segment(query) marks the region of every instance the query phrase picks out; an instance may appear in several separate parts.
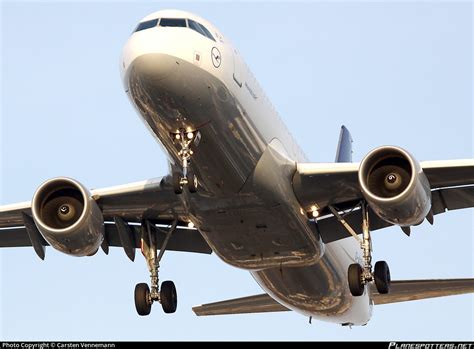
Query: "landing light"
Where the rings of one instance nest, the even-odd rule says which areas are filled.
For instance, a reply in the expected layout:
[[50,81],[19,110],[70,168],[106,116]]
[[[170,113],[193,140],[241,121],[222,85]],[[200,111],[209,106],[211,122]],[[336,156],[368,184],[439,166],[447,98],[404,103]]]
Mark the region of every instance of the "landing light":
[[316,205],[312,205],[310,209],[311,210],[311,214],[313,218],[317,218],[320,214],[318,210],[320,208]]
[[191,140],[193,137],[194,136],[192,132],[188,132],[187,134],[187,138]]
[[178,141],[181,137],[180,138],[180,134],[177,133],[176,135],[175,133],[175,137]]
[[189,227],[187,228],[194,228],[194,226],[195,226],[193,222],[189,222],[187,226]]

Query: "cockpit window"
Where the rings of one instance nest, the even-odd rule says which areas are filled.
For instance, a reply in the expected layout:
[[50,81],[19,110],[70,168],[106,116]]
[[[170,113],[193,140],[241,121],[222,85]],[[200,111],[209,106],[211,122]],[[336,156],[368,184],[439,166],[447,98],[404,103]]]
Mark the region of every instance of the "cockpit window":
[[151,20],[139,23],[135,31],[136,32],[154,27],[156,27],[158,22],[158,19],[154,19],[152,20]]
[[187,27],[185,19],[171,18],[162,18],[160,22],[160,26],[163,27]]
[[215,40],[212,35],[204,26],[199,23],[195,22],[194,20],[188,19],[188,23],[189,27],[190,28],[196,31],[202,35],[207,37],[212,40],[215,41]]
[[212,40],[212,41],[216,41],[212,35],[206,27],[199,23],[195,21],[190,19],[176,18],[160,18],[146,21],[139,23],[137,27],[134,32],[137,32],[143,30],[152,28],[158,25],[161,27],[182,27],[186,28],[187,27]]
[[214,37],[212,35],[208,30],[208,29],[201,24],[198,23],[202,29],[206,34],[207,37],[214,41],[215,41]]
[[190,28],[196,31],[202,35],[206,36],[205,32],[202,30],[200,25],[196,22],[190,19],[188,19],[188,24],[189,28]]

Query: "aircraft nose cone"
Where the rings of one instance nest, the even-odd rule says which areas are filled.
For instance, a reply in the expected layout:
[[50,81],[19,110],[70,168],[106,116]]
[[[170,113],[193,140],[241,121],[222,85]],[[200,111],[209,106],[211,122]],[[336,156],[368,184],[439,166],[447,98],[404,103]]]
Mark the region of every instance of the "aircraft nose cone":
[[160,81],[169,77],[176,73],[179,67],[179,65],[173,57],[165,54],[150,54],[138,55],[129,66],[127,75],[129,79],[134,76],[143,81],[151,83]]

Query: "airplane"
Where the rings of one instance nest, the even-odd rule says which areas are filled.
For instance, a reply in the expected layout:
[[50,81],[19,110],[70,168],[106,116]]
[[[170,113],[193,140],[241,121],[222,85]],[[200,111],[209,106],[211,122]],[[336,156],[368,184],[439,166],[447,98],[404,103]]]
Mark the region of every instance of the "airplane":
[[298,147],[236,49],[211,23],[191,13],[165,9],[142,19],[122,51],[121,70],[125,91],[152,134],[163,147],[169,158],[169,174],[162,177],[116,187],[90,190],[72,178],[54,178],[43,183],[28,202],[0,207],[0,247],[30,246],[44,260],[46,245],[72,256],[93,256],[100,248],[106,253],[113,246],[121,246],[132,261],[139,247],[146,260],[151,276],[150,285],[142,283],[135,287],[135,305],[139,315],[149,315],[153,302],[160,302],[165,313],[174,313],[177,307],[177,291],[172,281],[159,282],[159,267],[164,251],[171,250],[215,254],[228,264],[249,271],[266,293],[259,295],[198,306],[193,309],[197,315],[237,314],[293,310],[307,316],[344,325],[363,325],[370,321],[373,305],[474,292],[474,279],[391,281],[388,265],[381,260],[372,267],[371,231],[397,225],[409,236],[411,227],[426,221],[433,223],[435,215],[451,210],[474,207],[474,163],[473,159],[419,162],[404,149],[386,145],[373,150],[359,163],[352,163],[352,139],[348,130],[342,126],[335,163],[310,163]]

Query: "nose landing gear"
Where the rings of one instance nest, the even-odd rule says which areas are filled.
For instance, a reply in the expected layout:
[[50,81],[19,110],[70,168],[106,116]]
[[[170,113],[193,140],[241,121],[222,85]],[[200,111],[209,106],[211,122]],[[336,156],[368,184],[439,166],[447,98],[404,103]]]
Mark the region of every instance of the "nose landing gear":
[[197,139],[199,132],[187,132],[184,130],[180,130],[178,133],[172,134],[173,140],[178,143],[181,149],[179,150],[178,155],[180,157],[182,166],[182,173],[177,172],[173,173],[173,189],[176,194],[180,194],[183,192],[183,188],[187,186],[191,194],[197,192],[198,186],[198,180],[195,174],[189,167],[193,153],[193,151],[190,146],[193,140]]
[[363,251],[363,255],[364,265],[362,266],[358,263],[351,264],[348,269],[348,282],[350,291],[353,296],[360,296],[364,293],[365,285],[371,282],[374,282],[377,290],[380,294],[389,294],[391,277],[388,265],[385,261],[380,261],[375,264],[374,272],[372,269],[372,246],[369,225],[368,207],[366,202],[362,202],[361,206],[362,216],[362,240],[354,230],[344,219],[333,206],[329,206],[329,208],[333,214],[352,236],[354,236],[359,242]]

